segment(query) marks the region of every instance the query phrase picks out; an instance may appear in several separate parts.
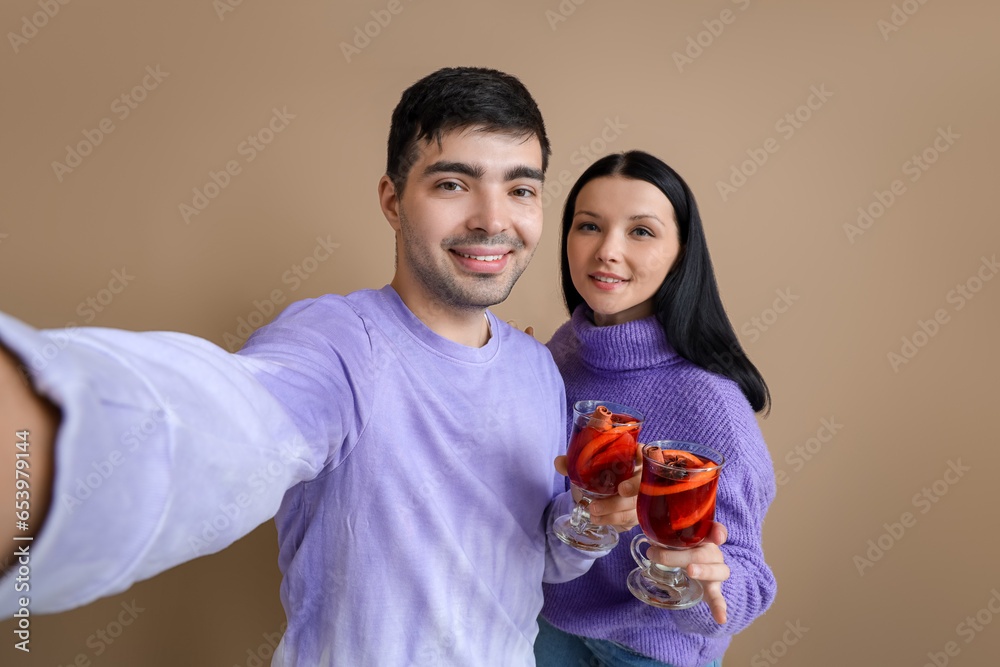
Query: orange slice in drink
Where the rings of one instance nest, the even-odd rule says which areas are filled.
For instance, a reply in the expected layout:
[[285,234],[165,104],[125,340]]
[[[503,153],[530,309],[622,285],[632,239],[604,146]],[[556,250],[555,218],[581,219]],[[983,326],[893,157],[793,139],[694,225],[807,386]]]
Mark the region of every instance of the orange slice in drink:
[[[635,421],[612,427],[601,433],[597,433],[581,448],[577,458],[576,465],[578,470],[587,467],[591,459],[608,447],[624,433],[630,434],[639,427]],[[593,428],[587,427],[581,433],[593,432]],[[634,446],[634,438],[632,438],[632,443]]]
[[643,494],[653,496],[673,494],[689,490],[703,485],[711,481],[717,476],[717,472],[714,470],[691,473],[689,477],[682,481],[672,484],[659,484],[643,482],[639,491]]
[[579,471],[586,468],[594,457],[606,448],[619,437],[619,433],[610,430],[603,433],[598,434],[588,441],[581,449],[576,462],[576,466]]
[[617,440],[607,447],[596,453],[582,465],[578,467],[581,477],[589,474],[594,470],[618,461],[632,462],[635,455],[636,443],[630,432],[626,431],[618,435]]
[[670,524],[672,530],[678,531],[691,526],[701,520],[714,509],[715,505],[715,495],[705,501],[691,513],[685,516],[675,517],[671,516]]
[[671,458],[678,460],[684,463],[686,468],[701,468],[706,467],[706,461],[689,452],[681,450],[669,450],[665,449],[660,451],[668,465],[677,465],[669,463]]

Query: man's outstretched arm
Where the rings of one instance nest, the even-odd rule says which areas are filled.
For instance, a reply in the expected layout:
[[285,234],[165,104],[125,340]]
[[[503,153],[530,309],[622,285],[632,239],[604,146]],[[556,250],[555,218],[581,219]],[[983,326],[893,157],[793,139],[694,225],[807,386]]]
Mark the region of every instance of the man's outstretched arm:
[[[315,474],[326,454],[321,444],[313,449],[283,405],[258,378],[284,369],[280,364],[231,354],[200,338],[167,332],[138,333],[111,329],[75,329],[40,331],[0,313],[0,339],[8,352],[3,361],[4,404],[0,441],[0,501],[0,553],[18,555],[0,578],[0,618],[16,611],[22,597],[30,601],[31,613],[52,613],[89,603],[193,558],[221,550],[275,514],[286,489]],[[9,531],[22,532],[16,502],[22,502],[29,495],[28,525],[35,539],[15,541]],[[17,453],[28,453],[29,467],[16,476]],[[58,421],[48,425],[38,415],[54,411],[47,403],[57,406]],[[35,500],[49,500],[43,525]],[[30,572],[30,582],[14,582],[24,565]],[[27,430],[27,445],[18,447],[22,430]],[[24,385],[23,376],[30,376],[33,392]]]
[[[9,544],[29,549],[31,613],[52,613],[89,603],[193,558],[219,551],[275,515],[287,489],[316,476],[326,464],[340,461],[364,424],[364,411],[354,410],[370,372],[370,344],[361,321],[345,303],[312,309],[302,317],[282,316],[256,334],[240,354],[231,354],[206,340],[180,333],[88,328],[40,331],[0,312],[0,340],[8,352],[0,366],[0,427],[11,432],[0,436],[0,494],[0,540],[0,559],[10,553]],[[15,501],[16,430],[29,430],[31,521],[39,522],[37,496],[50,500],[44,525],[29,525],[38,533],[33,541],[14,541],[7,531],[18,531]],[[20,599],[14,581],[20,570],[9,568],[0,577],[0,618],[15,612]],[[315,332],[332,320],[351,339],[335,348]],[[39,467],[45,457],[47,489],[34,486]],[[22,361],[36,391],[30,393],[21,378]],[[302,312],[307,306],[289,306],[286,313]]]
[[[51,503],[55,436],[60,422],[59,410],[48,400],[36,392],[28,379],[19,372],[20,361],[0,343],[0,546],[0,576],[16,561],[14,554],[19,544],[23,545],[25,541],[14,538],[34,537],[40,531]],[[21,517],[27,517],[22,524]]]

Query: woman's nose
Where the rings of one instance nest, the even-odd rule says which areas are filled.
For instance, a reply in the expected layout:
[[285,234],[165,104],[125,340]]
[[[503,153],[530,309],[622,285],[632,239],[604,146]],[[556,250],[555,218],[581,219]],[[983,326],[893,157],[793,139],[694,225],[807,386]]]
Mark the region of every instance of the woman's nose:
[[621,241],[616,234],[610,233],[603,237],[595,255],[596,259],[602,262],[619,262],[622,258],[622,254]]

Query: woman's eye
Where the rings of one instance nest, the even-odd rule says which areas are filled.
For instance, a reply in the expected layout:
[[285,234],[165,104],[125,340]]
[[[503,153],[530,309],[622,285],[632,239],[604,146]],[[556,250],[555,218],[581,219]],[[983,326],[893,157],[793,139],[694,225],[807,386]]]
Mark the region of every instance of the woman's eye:
[[597,231],[598,229],[596,225],[588,222],[584,222],[579,224],[577,228],[580,231]]
[[633,233],[642,236],[653,236],[651,232],[648,229],[640,227],[633,230]]

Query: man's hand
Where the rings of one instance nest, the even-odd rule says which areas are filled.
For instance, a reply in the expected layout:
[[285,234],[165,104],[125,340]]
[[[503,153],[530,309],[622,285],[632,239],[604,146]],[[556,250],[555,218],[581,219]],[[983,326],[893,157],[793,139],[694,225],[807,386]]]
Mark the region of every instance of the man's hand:
[[685,568],[689,576],[702,582],[704,586],[704,599],[709,606],[713,617],[718,624],[725,624],[727,617],[727,606],[721,590],[721,583],[730,577],[730,568],[725,564],[723,554],[719,546],[725,543],[727,536],[727,529],[722,523],[714,522],[711,531],[703,544],[695,548],[684,550],[669,550],[650,545],[646,555],[649,559],[664,566]]
[[[590,518],[590,522],[595,525],[610,525],[620,532],[626,532],[638,524],[636,509],[636,498],[640,489],[641,468],[639,467],[631,478],[619,484],[617,496],[593,501],[587,508]],[[564,454],[556,458],[554,462],[556,470],[564,476],[568,475],[567,458]],[[572,490],[574,501],[579,501],[581,496],[579,490],[573,485]],[[637,465],[641,466],[641,453],[637,457]]]
[[[54,442],[60,419],[59,409],[37,393],[19,371],[19,360],[0,344],[0,511],[0,544],[15,545],[27,542],[14,542],[13,536],[24,537],[38,535],[48,511],[52,493]],[[0,547],[0,576],[16,559],[12,558],[16,546]],[[28,508],[27,530],[18,530],[14,511],[16,507]],[[27,445],[22,449],[14,446],[23,440],[16,434],[27,430]],[[16,474],[18,460],[27,462],[20,475]],[[25,482],[20,489],[16,487],[19,479]],[[17,458],[16,453],[28,454]],[[26,501],[27,505],[15,505]]]

